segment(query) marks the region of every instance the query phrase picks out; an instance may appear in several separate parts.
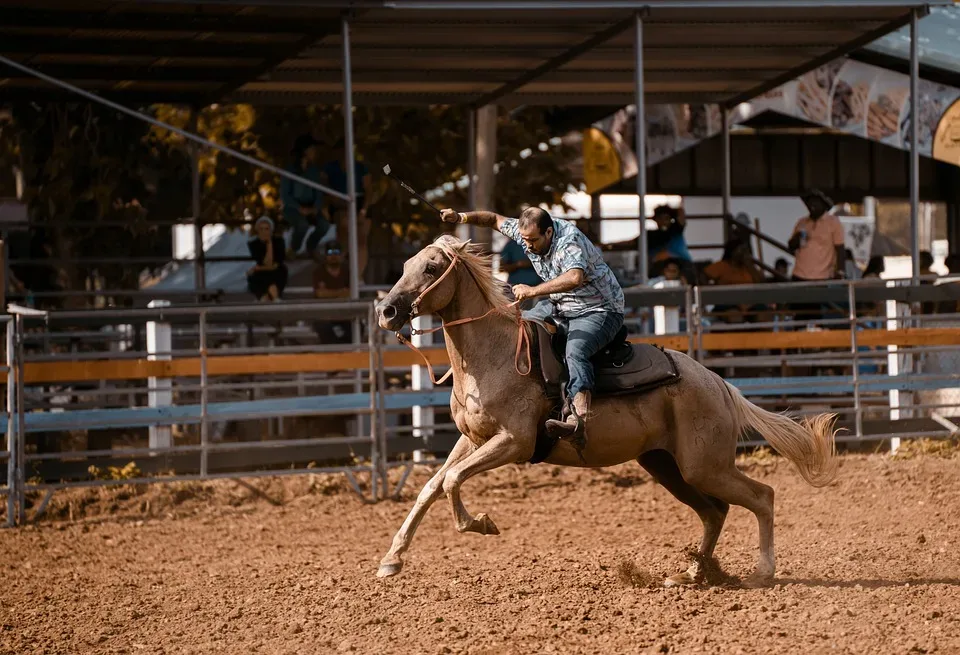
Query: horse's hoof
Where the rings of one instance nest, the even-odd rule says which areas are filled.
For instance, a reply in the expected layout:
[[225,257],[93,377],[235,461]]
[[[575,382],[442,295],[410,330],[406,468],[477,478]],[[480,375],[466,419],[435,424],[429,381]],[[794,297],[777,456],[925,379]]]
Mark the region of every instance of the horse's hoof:
[[694,584],[696,583],[696,579],[695,575],[688,571],[686,571],[666,578],[664,582],[664,587],[674,587]]
[[475,517],[470,529],[472,531],[484,535],[499,535],[500,531],[490,517],[486,513],[481,513]]
[[760,574],[754,573],[746,578],[741,584],[743,588],[753,589],[770,587],[773,583],[775,579],[773,575]]
[[402,561],[399,560],[395,562],[385,563],[381,563],[376,574],[378,578],[382,578],[394,576],[401,572],[403,565]]

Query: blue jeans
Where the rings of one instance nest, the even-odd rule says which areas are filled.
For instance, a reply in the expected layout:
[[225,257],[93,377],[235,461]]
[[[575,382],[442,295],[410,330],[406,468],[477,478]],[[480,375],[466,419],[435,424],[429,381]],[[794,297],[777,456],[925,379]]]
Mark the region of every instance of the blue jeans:
[[553,304],[548,300],[542,300],[530,310],[523,312],[523,316],[542,320],[550,316],[567,337],[565,356],[569,377],[566,387],[566,397],[572,399],[579,391],[592,391],[594,387],[594,368],[590,359],[611,342],[624,323],[624,318],[622,314],[611,312],[596,312],[573,318],[565,318],[553,315]]

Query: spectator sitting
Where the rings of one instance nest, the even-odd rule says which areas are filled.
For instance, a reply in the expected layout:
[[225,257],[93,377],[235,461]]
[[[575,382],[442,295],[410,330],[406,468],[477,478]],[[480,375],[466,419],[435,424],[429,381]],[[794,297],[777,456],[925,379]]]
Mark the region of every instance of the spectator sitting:
[[725,246],[722,259],[706,267],[703,272],[710,283],[720,285],[733,285],[759,283],[764,281],[763,275],[752,260],[751,253],[747,245],[739,240],[730,240]]
[[[282,178],[280,190],[284,219],[293,228],[290,247],[291,253],[314,252],[318,243],[330,230],[331,224],[323,214],[324,194],[318,190],[286,178]],[[292,153],[293,161],[287,170],[292,173],[309,180],[322,183],[321,172],[317,165],[317,141],[308,133],[297,138]]]
[[795,257],[793,276],[794,281],[820,281],[842,277],[845,266],[846,253],[844,245],[844,231],[839,219],[828,211],[833,207],[833,201],[821,191],[813,190],[801,197],[809,212],[808,216],[798,220],[788,245]]
[[[738,239],[731,239],[725,246],[722,259],[706,267],[703,272],[709,283],[719,285],[736,285],[760,283],[764,281],[763,275],[752,260],[750,249],[746,243]],[[750,321],[750,314],[765,309],[761,306],[745,303],[734,306],[730,305],[718,305],[713,308],[713,314],[720,320],[729,323],[741,323]]]
[[674,259],[680,262],[681,272],[688,275],[692,266],[692,259],[686,243],[684,234],[686,222],[685,213],[682,208],[672,208],[667,205],[662,205],[655,208],[653,218],[659,226],[657,230],[649,232],[647,236],[648,256],[651,263],[650,277],[660,275],[665,262],[669,259]]
[[[372,194],[372,178],[368,167],[354,157],[353,159],[357,207],[357,238],[359,251],[358,264],[361,278],[363,278],[368,258],[368,239],[370,231],[370,221],[367,216],[367,210]],[[344,167],[346,155],[344,138],[339,138],[334,145],[332,154],[333,158],[322,167],[323,178],[332,189],[344,194],[348,194],[347,173]],[[348,206],[343,200],[331,196],[327,199],[330,219],[336,227],[336,239],[342,243],[346,242],[348,234]]]
[[772,282],[780,282],[789,281],[789,263],[787,259],[780,257],[775,261],[774,268],[774,275],[767,279]]
[[281,298],[287,283],[288,271],[284,262],[285,256],[285,246],[283,238],[274,235],[274,222],[266,216],[261,216],[254,225],[256,236],[248,242],[248,249],[256,264],[247,271],[249,289],[259,301],[276,301]]
[[656,277],[649,280],[649,285],[654,286],[663,281],[679,281],[686,286],[686,282],[681,273],[681,264],[679,260],[675,258],[671,258],[663,261],[661,276]]
[[[318,261],[314,269],[313,278],[314,298],[329,300],[350,298],[350,286],[349,269],[347,265],[340,246],[338,242],[330,242],[326,244],[324,256]],[[318,321],[314,327],[322,343],[328,344],[335,343],[350,343],[352,339],[350,321]]]

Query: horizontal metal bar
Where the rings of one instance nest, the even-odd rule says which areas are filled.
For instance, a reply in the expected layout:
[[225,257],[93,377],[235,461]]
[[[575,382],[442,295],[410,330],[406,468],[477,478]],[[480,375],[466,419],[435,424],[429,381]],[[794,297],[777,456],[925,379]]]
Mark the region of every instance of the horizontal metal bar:
[[301,468],[295,469],[279,469],[263,471],[251,471],[212,473],[205,475],[179,475],[150,477],[116,480],[95,480],[34,484],[26,484],[25,488],[26,492],[53,489],[79,488],[92,487],[160,483],[225,479],[239,479],[326,473],[363,472],[374,472],[372,466],[356,465],[358,466]]
[[871,8],[884,9],[933,5],[949,6],[949,0],[748,0],[385,0],[381,5],[392,9],[418,11],[432,10],[453,11],[487,11],[491,12],[541,10],[554,12],[564,10],[605,10],[626,9],[630,10],[655,9],[744,9]]
[[[265,56],[270,54],[269,47],[290,45],[296,35],[307,35],[318,28],[317,22],[298,18],[237,14],[227,15],[191,10],[186,6],[180,11],[155,12],[107,11],[55,11],[20,6],[4,14],[2,25],[7,28],[29,27],[50,29],[57,28],[71,29],[124,30],[143,32],[176,32],[190,37],[208,33],[218,34],[222,37],[212,42],[217,45],[224,34],[248,35],[247,45],[255,52],[258,47],[265,49]],[[355,3],[333,1],[324,4],[341,9],[347,9]],[[269,34],[283,37],[272,41],[249,40],[257,35],[263,36]],[[142,40],[147,42],[161,40],[147,38]],[[327,19],[328,24],[333,27],[335,23]]]
[[49,322],[96,318],[107,324],[108,320],[119,322],[141,320],[150,320],[163,321],[168,318],[181,317],[199,318],[200,313],[205,313],[211,319],[225,315],[244,315],[252,318],[259,314],[266,316],[287,313],[293,315],[304,314],[318,317],[322,314],[343,319],[356,318],[367,318],[371,301],[336,302],[315,300],[277,303],[194,305],[181,305],[158,308],[77,310],[52,311],[47,314]]
[[[231,452],[277,448],[287,448],[300,446],[347,445],[371,443],[370,436],[347,436],[345,437],[319,437],[315,439],[273,440],[242,442],[224,442],[207,444],[207,449],[211,452]],[[186,445],[166,448],[143,448],[118,450],[64,451],[55,453],[29,454],[25,457],[26,461],[34,461],[68,459],[102,457],[122,458],[146,455],[155,456],[202,452],[203,445]]]

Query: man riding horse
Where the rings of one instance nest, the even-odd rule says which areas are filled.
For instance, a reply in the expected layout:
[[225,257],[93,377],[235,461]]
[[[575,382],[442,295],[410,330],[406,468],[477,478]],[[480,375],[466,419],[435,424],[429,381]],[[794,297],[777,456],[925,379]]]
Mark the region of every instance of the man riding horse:
[[594,381],[594,369],[591,359],[612,341],[624,323],[624,296],[618,281],[603,259],[601,251],[572,223],[551,217],[549,213],[538,207],[527,207],[516,220],[488,211],[458,213],[450,209],[442,210],[442,220],[449,223],[463,223],[496,229],[523,248],[543,283],[532,287],[524,284],[513,285],[512,290],[517,301],[542,298],[532,309],[523,313],[523,317],[543,320],[550,318],[567,335],[565,357],[569,373],[565,391],[567,416],[565,421],[550,420],[546,422],[547,432],[553,437],[578,441],[585,439]]

